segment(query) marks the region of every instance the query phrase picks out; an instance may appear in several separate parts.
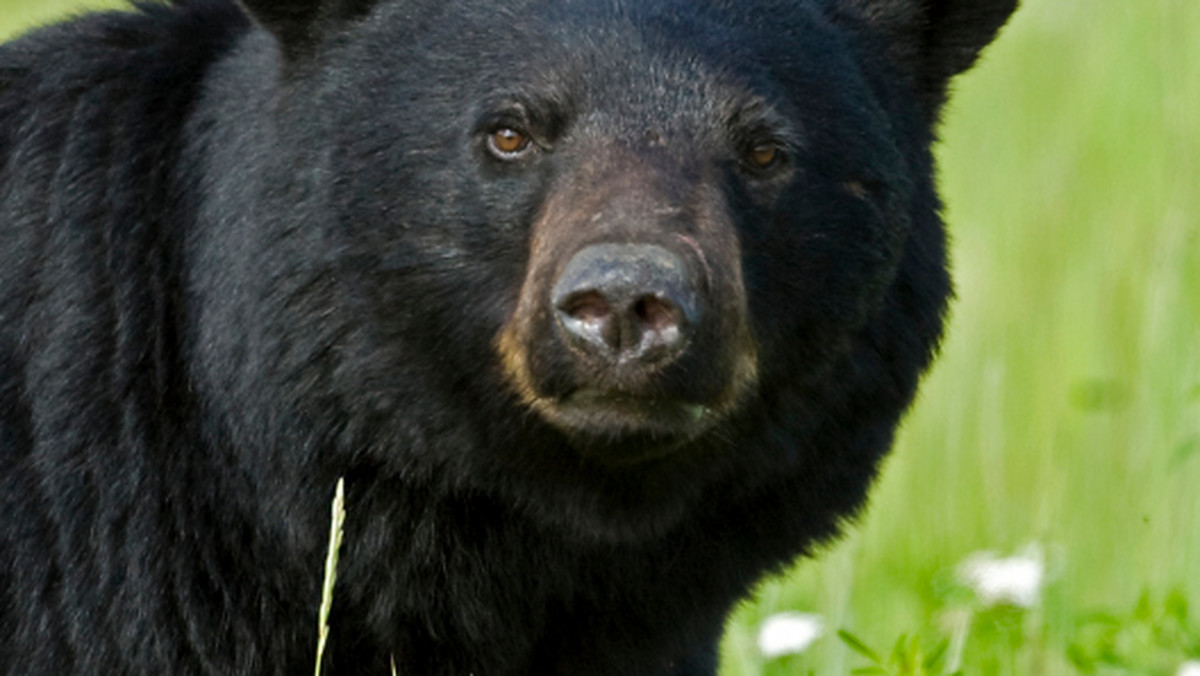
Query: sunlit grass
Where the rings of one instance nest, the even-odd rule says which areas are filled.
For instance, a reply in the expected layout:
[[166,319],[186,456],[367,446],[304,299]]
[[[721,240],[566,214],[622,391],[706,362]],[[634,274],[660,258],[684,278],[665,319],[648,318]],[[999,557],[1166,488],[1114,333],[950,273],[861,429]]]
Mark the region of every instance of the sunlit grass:
[[121,0],[0,0],[0,40],[5,40],[23,32],[51,21],[72,16],[81,12],[86,8],[126,7],[129,3]]
[[314,676],[321,676],[324,656],[329,634],[329,618],[331,613],[338,574],[338,562],[341,550],[346,515],[344,491],[344,479],[339,478],[331,506],[331,524],[327,547],[327,554],[324,569],[321,602],[319,608],[317,643],[314,671]]

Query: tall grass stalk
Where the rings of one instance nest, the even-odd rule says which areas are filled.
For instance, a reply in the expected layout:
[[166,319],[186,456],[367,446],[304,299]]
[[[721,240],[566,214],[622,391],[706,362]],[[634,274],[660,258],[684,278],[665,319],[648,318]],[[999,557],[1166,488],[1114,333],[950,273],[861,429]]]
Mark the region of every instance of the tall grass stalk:
[[344,479],[339,478],[332,504],[331,522],[327,556],[325,565],[322,595],[318,624],[318,640],[314,676],[320,676],[324,654],[329,632],[328,618],[331,610],[337,577],[337,565],[342,541],[345,516],[344,493]]

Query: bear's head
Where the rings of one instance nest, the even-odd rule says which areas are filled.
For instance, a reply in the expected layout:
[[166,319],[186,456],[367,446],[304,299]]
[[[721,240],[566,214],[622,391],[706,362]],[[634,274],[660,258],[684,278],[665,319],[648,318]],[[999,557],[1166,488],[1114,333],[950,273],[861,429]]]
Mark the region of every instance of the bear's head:
[[270,170],[289,233],[311,222],[323,249],[290,289],[337,328],[305,354],[324,374],[297,380],[325,397],[309,397],[314,411],[339,417],[359,456],[408,475],[444,471],[461,485],[511,498],[554,521],[617,524],[616,530],[668,525],[714,486],[734,493],[799,471],[810,474],[815,495],[839,491],[835,512],[855,507],[938,342],[949,285],[929,147],[949,78],[971,65],[1015,7],[1015,0],[649,0],[604,2],[524,0],[242,0],[272,38],[273,116],[289,159]]

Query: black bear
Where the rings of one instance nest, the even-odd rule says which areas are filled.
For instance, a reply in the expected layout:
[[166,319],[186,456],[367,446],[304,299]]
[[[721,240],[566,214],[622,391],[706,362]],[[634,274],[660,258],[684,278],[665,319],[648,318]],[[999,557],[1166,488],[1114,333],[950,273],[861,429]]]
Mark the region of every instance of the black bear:
[[6,674],[294,674],[312,671],[332,488],[344,476],[348,514],[325,666],[327,673],[424,675],[713,674],[726,613],[759,579],[832,537],[857,510],[938,342],[950,288],[930,147],[949,78],[970,66],[1015,9],[1016,0],[250,0],[178,0],[76,18],[0,46],[0,671]]

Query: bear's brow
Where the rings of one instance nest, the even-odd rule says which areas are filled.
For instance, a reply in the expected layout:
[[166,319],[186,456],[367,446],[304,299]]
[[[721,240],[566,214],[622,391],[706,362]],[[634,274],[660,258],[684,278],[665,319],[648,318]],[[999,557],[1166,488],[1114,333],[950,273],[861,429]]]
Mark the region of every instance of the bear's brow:
[[766,98],[759,95],[752,94],[732,103],[725,117],[725,124],[733,133],[758,137],[769,136],[772,140],[788,149],[797,150],[803,147],[803,134],[799,121],[793,116],[784,114],[778,107]]

